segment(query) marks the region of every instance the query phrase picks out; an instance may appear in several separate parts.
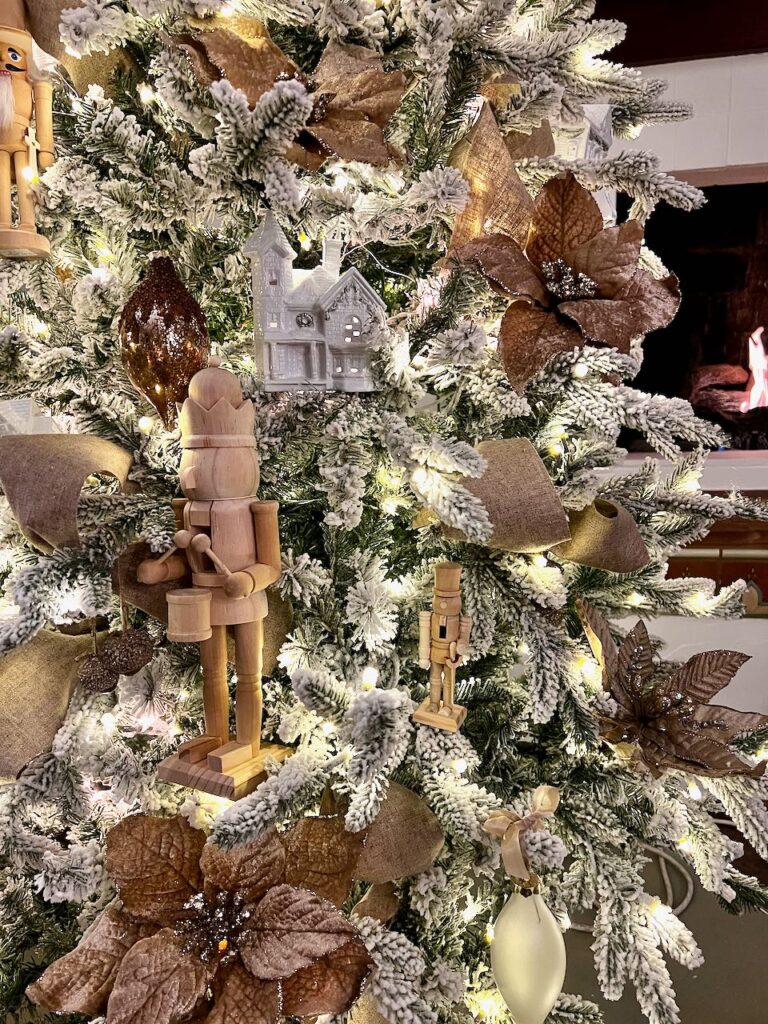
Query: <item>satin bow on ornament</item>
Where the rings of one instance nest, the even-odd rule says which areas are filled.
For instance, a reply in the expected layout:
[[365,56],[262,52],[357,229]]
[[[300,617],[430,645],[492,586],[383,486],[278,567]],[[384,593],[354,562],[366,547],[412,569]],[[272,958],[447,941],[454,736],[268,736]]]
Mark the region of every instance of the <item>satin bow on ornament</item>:
[[525,881],[531,877],[531,872],[521,845],[522,838],[526,832],[542,828],[544,821],[555,813],[559,803],[559,790],[555,787],[543,784],[535,790],[532,797],[530,813],[522,818],[511,809],[494,810],[483,824],[483,830],[501,839],[501,852],[505,870],[511,877]]

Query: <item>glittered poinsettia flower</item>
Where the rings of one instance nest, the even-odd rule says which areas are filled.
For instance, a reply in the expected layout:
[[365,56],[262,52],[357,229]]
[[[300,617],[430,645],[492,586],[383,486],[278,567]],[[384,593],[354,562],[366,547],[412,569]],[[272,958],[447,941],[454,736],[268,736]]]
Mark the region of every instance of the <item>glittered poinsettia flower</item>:
[[598,204],[570,171],[547,182],[535,200],[527,243],[523,246],[505,234],[492,234],[472,240],[454,251],[459,260],[476,265],[500,292],[514,299],[502,320],[499,338],[499,353],[512,386],[520,390],[556,354],[589,344],[612,347],[626,354],[634,338],[667,325],[677,312],[680,297],[677,279],[672,275],[659,280],[638,266],[644,230],[636,219],[605,229]]
[[164,819],[139,814],[123,820],[107,836],[107,866],[123,906],[110,906],[86,933],[77,948],[51,965],[27,991],[31,999],[49,1011],[106,1015],[107,1024],[174,1024],[192,1019],[207,1024],[272,1024],[284,1016],[308,1017],[346,1012],[359,995],[372,965],[355,926],[338,909],[348,895],[365,836],[346,832],[341,816],[305,818],[283,834],[272,830],[260,839],[224,851],[180,817]]
[[604,688],[615,703],[615,711],[600,718],[600,734],[631,760],[644,766],[657,778],[667,769],[675,769],[706,777],[737,775],[762,776],[766,767],[765,760],[754,766],[746,763],[729,745],[736,737],[768,726],[768,716],[709,704],[709,700],[729,683],[750,656],[726,650],[709,651],[694,655],[670,676],[660,679],[653,658],[653,648],[645,625],[641,621],[628,633],[619,647],[613,641],[607,621],[594,607],[581,600],[578,611],[592,650],[602,670]]
[[335,156],[343,160],[385,165],[398,154],[385,141],[384,130],[402,101],[406,84],[405,75],[399,71],[385,71],[381,56],[375,51],[359,45],[329,42],[313,74],[304,76],[297,66],[273,41],[266,26],[257,19],[245,15],[190,20],[191,32],[173,37],[172,42],[185,55],[198,82],[206,88],[224,77],[236,88],[242,90],[252,107],[279,80],[296,78],[303,83],[313,98],[314,106],[310,121],[285,155],[290,160],[313,171],[329,158]]

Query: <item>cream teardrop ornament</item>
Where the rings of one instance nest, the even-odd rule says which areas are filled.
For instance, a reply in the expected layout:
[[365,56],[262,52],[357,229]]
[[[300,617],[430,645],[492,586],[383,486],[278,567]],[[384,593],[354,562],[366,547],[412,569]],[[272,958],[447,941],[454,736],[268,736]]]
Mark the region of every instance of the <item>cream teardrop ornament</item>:
[[566,952],[562,933],[556,920],[540,895],[513,892],[496,920],[491,948],[491,965],[495,982],[516,1024],[542,1024],[552,1009],[562,989],[566,968]]

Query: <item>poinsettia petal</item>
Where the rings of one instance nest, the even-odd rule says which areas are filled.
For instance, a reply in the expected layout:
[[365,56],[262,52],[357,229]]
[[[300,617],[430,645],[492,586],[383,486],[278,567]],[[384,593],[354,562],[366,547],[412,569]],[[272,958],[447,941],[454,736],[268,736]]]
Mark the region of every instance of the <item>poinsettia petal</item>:
[[509,295],[527,297],[543,306],[550,304],[548,294],[540,277],[538,269],[528,260],[520,246],[511,237],[501,234],[493,234],[470,241],[455,250],[455,256],[464,262],[475,264],[491,282]]
[[625,636],[619,648],[615,675],[611,683],[611,693],[622,707],[637,709],[643,689],[654,673],[653,649],[647,629],[643,621],[639,621]]
[[206,839],[204,832],[194,829],[183,817],[162,818],[139,814],[123,819],[107,835],[107,869],[117,887],[126,910],[133,916],[163,925],[172,924],[185,914],[184,905],[200,888],[202,877],[199,863]]
[[371,969],[372,962],[362,941],[357,938],[333,951],[314,964],[297,972],[282,982],[283,1000],[283,1015],[305,1017],[326,1014],[340,1014],[346,1012],[358,998]]
[[355,870],[362,851],[366,835],[366,830],[355,833],[346,830],[343,816],[306,816],[280,836],[286,850],[285,882],[295,887],[308,889],[338,907],[344,903],[351,889]]
[[671,676],[669,690],[676,690],[688,697],[696,703],[705,704],[731,681],[742,666],[750,660],[750,656],[739,652],[724,650],[713,650],[695,654]]
[[532,237],[527,247],[527,253],[532,262],[538,265],[545,261],[555,261],[585,242],[589,241],[603,229],[603,218],[597,203],[588,191],[582,187],[570,171],[552,179],[545,184],[534,203]]
[[399,109],[407,83],[406,75],[401,70],[385,71],[381,55],[376,51],[356,44],[343,44],[331,40],[326,47],[314,73],[317,94],[334,94],[327,108],[338,116],[372,122],[381,128],[385,127],[395,112]]
[[512,386],[517,390],[522,390],[535,374],[544,367],[553,356],[583,346],[584,341],[579,331],[558,318],[555,313],[532,307],[521,301],[512,304],[503,318],[499,336],[499,355]]
[[701,705],[694,711],[694,719],[697,724],[707,730],[707,735],[711,736],[720,742],[730,743],[734,738],[765,728],[768,724],[768,716],[758,712],[742,712],[728,707],[717,705]]
[[563,254],[563,259],[575,272],[584,274],[598,285],[597,297],[612,299],[628,285],[637,270],[643,234],[642,226],[634,219],[619,225],[601,230],[596,236]]
[[211,976],[211,970],[196,958],[183,952],[176,943],[174,933],[169,929],[163,929],[151,937],[138,941],[123,959],[108,1003],[107,1024],[174,1024],[190,1016],[204,999]]
[[632,315],[630,304],[622,300],[594,299],[587,299],[561,303],[558,307],[558,312],[577,323],[588,342],[615,348],[625,354],[629,352],[632,341],[643,335]]
[[233,966],[218,971],[214,993],[214,1008],[205,1019],[205,1024],[275,1024],[283,1016],[279,983],[272,981],[265,981],[255,978],[237,961]]
[[639,745],[644,753],[651,750],[654,761],[661,767],[674,768],[707,777],[723,777],[731,775],[741,775],[757,777],[763,774],[765,764],[754,766],[747,763],[734,751],[711,735],[711,731],[698,728],[693,724],[678,723],[665,731],[649,728],[643,729]]
[[200,860],[200,864],[205,880],[206,893],[216,889],[239,894],[245,904],[256,904],[268,890],[284,881],[286,850],[276,831],[272,830],[264,836],[256,840],[225,850],[213,843],[208,843],[203,850]]
[[354,926],[329,903],[310,891],[282,885],[271,890],[256,908],[248,931],[241,941],[240,953],[244,964],[255,977],[267,980],[284,979],[348,942],[358,934]]
[[27,994],[32,1001],[50,1011],[58,1013],[77,1013],[94,1015],[102,1011],[106,1004],[122,960],[134,944],[154,931],[154,926],[139,923],[111,906],[101,916],[75,949],[50,965],[38,980],[27,988]]

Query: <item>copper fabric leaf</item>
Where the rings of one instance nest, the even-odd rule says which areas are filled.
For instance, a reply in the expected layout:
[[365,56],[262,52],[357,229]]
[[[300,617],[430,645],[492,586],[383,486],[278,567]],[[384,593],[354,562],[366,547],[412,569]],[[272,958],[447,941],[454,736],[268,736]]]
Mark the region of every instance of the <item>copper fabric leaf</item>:
[[520,300],[512,304],[503,318],[499,335],[499,355],[511,384],[516,390],[521,391],[538,371],[542,369],[556,355],[583,346],[584,340],[579,331],[558,318],[555,313],[532,307]]
[[286,861],[285,882],[290,885],[310,890],[338,907],[344,903],[351,889],[355,869],[363,847],[365,832],[352,833],[346,830],[343,816],[325,817],[304,817],[281,836],[287,852]]
[[358,998],[371,968],[372,962],[362,941],[355,939],[333,951],[314,964],[297,972],[283,981],[283,1015],[288,1016],[308,1017],[324,1014],[341,1014],[347,1011]]
[[694,719],[698,725],[711,731],[706,734],[713,735],[721,741],[730,742],[735,738],[742,735],[751,733],[768,726],[768,716],[758,712],[743,712],[727,707],[715,705],[698,706],[694,714]]
[[631,710],[639,701],[643,688],[650,680],[654,673],[653,650],[646,626],[639,620],[630,632],[626,635],[619,648],[617,662],[617,670],[612,682],[611,693],[621,707]]
[[558,308],[561,313],[576,321],[586,336],[597,343],[616,348],[620,351],[627,353],[633,340],[650,331],[666,326],[673,318],[679,305],[679,291],[676,279],[671,276],[660,281],[638,269],[628,285],[621,290],[614,299],[590,299],[561,303]]
[[405,90],[406,76],[400,71],[385,72],[381,56],[375,51],[359,45],[329,42],[314,73],[318,93],[334,94],[334,99],[329,106],[329,110],[343,108],[347,117],[370,121],[383,129],[399,107]]
[[[664,731],[651,728],[644,729],[641,738],[641,747],[645,748],[651,741],[658,750],[654,761],[662,767],[675,768],[707,777],[723,777],[736,774],[752,776],[756,769],[746,763],[724,743],[719,741],[707,731],[693,725],[678,723],[670,724],[667,718],[668,727]],[[764,764],[756,766],[757,776],[762,775]]]
[[501,234],[492,234],[468,242],[455,251],[455,255],[462,261],[476,264],[491,282],[509,295],[525,297],[543,306],[548,305],[548,294],[536,269],[527,258],[518,244],[509,236]]
[[603,219],[598,204],[587,190],[581,186],[570,171],[547,182],[543,187],[534,204],[533,217],[533,236],[527,247],[527,254],[534,263],[540,264],[545,261],[556,261],[572,250],[591,239],[603,229]]
[[219,971],[214,990],[214,1008],[205,1019],[205,1024],[275,1024],[283,1015],[281,1008],[280,989],[277,982],[260,980],[252,976],[239,962],[235,962],[232,966]]
[[263,899],[254,913],[249,930],[242,939],[240,952],[242,960],[254,976],[266,980],[284,979],[348,942],[357,935],[356,928],[330,904],[307,890],[282,885],[272,889]]
[[50,965],[38,980],[27,988],[27,994],[32,1001],[50,1011],[58,1013],[76,1013],[95,1015],[103,1011],[122,960],[133,945],[152,930],[152,926],[142,925],[115,908],[110,906],[101,916],[75,949]]
[[209,969],[193,956],[182,952],[176,943],[174,933],[169,929],[163,929],[151,937],[139,941],[124,958],[108,1003],[107,1024],[176,1024],[192,1014],[204,998],[210,978]]
[[611,634],[608,621],[595,607],[585,600],[579,598],[576,603],[576,609],[580,618],[593,654],[601,669],[604,689],[610,689],[610,683],[617,671],[618,665],[618,648]]
[[726,650],[717,650],[699,653],[693,656],[671,676],[670,684],[672,688],[678,690],[697,703],[706,703],[732,680],[742,665],[750,660],[750,656],[737,652]]
[[244,92],[250,106],[254,106],[265,92],[272,88],[279,75],[293,75],[297,69],[295,65],[272,40],[265,25],[256,19],[247,17],[229,17],[225,19],[196,20],[192,23],[200,30],[197,40],[198,49],[203,51],[209,62],[218,72],[217,78],[227,78],[234,87]]
[[571,250],[561,254],[566,263],[577,273],[583,273],[598,285],[597,297],[612,299],[630,283],[637,270],[643,234],[642,226],[634,219],[616,226],[603,229],[594,237]]
[[246,905],[256,905],[268,890],[284,881],[285,871],[285,849],[278,834],[273,830],[259,839],[225,850],[213,843],[208,843],[203,849],[200,864],[205,880],[205,890],[208,894],[217,889],[239,894]]
[[204,833],[191,827],[183,817],[161,818],[139,814],[124,819],[109,832],[106,843],[107,848],[106,867],[118,889],[126,910],[133,916],[163,925],[172,924],[181,917],[187,916],[183,905],[199,891],[202,879],[199,863],[206,838]]

